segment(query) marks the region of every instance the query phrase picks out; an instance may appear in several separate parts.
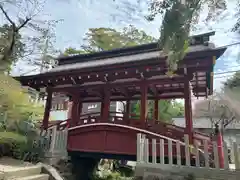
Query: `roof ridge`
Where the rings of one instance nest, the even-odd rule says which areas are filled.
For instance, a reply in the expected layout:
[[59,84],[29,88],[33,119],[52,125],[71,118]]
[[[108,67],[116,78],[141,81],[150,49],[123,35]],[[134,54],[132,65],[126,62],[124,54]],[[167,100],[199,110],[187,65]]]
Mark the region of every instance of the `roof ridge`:
[[[135,54],[141,52],[150,52],[158,49],[161,50],[161,47],[158,46],[158,42],[154,42],[152,43],[144,44],[135,46],[118,48],[110,50],[101,51],[92,53],[82,54],[70,56],[58,57],[56,60],[58,61],[58,65],[72,64],[78,62],[83,62],[100,59],[116,56],[126,55],[130,55]],[[194,43],[191,45],[198,45],[202,44],[207,41],[209,41],[209,37],[215,35],[215,31],[211,31],[211,32],[190,36],[190,39],[195,38],[195,40],[190,42]],[[196,39],[198,38],[203,38],[201,39]],[[194,44],[197,42],[199,44]]]

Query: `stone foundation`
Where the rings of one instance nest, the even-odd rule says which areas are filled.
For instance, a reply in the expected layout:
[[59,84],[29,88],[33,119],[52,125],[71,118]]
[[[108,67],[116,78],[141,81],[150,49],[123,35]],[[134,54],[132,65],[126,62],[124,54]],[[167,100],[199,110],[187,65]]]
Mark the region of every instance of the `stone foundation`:
[[135,176],[139,178],[142,177],[143,180],[165,180],[163,179],[170,180],[180,180],[187,179],[191,180],[192,179],[187,176],[191,175],[193,176],[195,180],[238,180],[240,176],[240,171],[223,170],[217,169],[211,169],[195,167],[179,166],[165,165],[157,164],[159,165],[145,164],[137,164],[135,172]]

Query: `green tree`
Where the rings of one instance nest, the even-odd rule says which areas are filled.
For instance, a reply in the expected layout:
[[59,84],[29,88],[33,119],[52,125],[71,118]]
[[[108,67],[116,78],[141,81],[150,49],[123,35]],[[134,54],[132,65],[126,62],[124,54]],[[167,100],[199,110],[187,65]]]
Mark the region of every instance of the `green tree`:
[[[119,31],[109,28],[93,28],[89,30],[86,34],[85,44],[81,46],[80,50],[75,48],[70,47],[65,50],[64,55],[74,55],[78,54],[89,53],[118,48],[133,46],[154,42],[158,41],[156,39],[150,36],[143,31],[138,29],[131,25],[126,27]],[[178,116],[182,116],[184,112],[182,104],[174,101],[165,100],[161,100],[159,103],[159,118],[164,121],[170,121],[173,117]],[[135,101],[131,107],[131,112],[137,116],[141,115],[140,114],[140,105],[139,101]],[[152,118],[153,102],[149,101],[149,113]]]
[[[9,70],[11,65],[15,63],[18,59],[20,57],[22,57],[25,51],[25,45],[22,41],[22,37],[20,33],[18,31],[15,35],[15,44],[13,49],[12,52],[11,57],[10,55],[7,61],[3,61],[1,66],[2,66],[5,71],[6,67],[8,71]],[[8,40],[12,38],[11,37],[12,25],[6,24],[5,24],[0,27],[0,54],[4,54],[4,52],[6,52],[8,48],[7,43],[8,45]]]
[[[163,0],[161,1],[157,0],[153,0],[147,1],[143,0],[133,1],[123,0],[121,1],[116,1],[117,5],[117,11],[121,12],[113,13],[112,16],[115,20],[120,17],[122,21],[126,22],[138,20],[144,17],[149,21],[153,21],[157,17],[156,19],[162,19],[159,22],[160,29],[159,48],[162,52],[162,54],[167,56],[168,68],[167,75],[172,75],[177,68],[178,61],[181,61],[184,57],[188,49],[190,40],[189,35],[191,30],[193,30],[195,24],[199,24],[199,15],[202,14],[202,10],[205,10],[204,15],[206,12],[206,6],[208,6],[206,21],[213,20],[221,14],[226,9],[227,5],[226,0]],[[145,16],[145,7],[148,5],[149,15]]]
[[156,42],[156,39],[148,35],[143,31],[139,30],[135,27],[131,25],[130,26],[123,28],[123,30],[122,31],[118,31],[114,29],[110,28],[92,28],[86,33],[85,44],[81,46],[81,49],[79,50],[69,47],[71,48],[66,49],[64,54],[67,55],[80,54],[85,53],[96,52],[105,50],[109,50],[118,48],[134,46],[142,44],[144,44],[152,42]]
[[63,20],[59,19],[61,20],[56,20],[48,21],[46,22],[47,26],[46,25],[45,29],[40,30],[40,35],[37,39],[36,49],[34,53],[34,55],[36,55],[39,57],[32,61],[32,65],[39,67],[40,74],[43,70],[47,70],[51,68],[55,65],[55,57],[59,54],[59,50],[56,49],[54,44],[56,40],[55,29],[57,24],[61,22]]
[[66,49],[65,50],[65,51],[63,55],[67,56],[70,55],[75,55],[88,53],[86,51],[82,50],[77,50],[76,48],[72,48],[70,47]]
[[[0,2],[0,16],[3,17],[6,24],[0,28],[0,67],[2,71],[6,71],[19,60],[27,62],[29,64],[40,66],[40,69],[47,67],[53,62],[53,58],[51,55],[55,53],[55,50],[52,43],[54,35],[52,28],[54,28],[56,24],[60,20],[45,20],[42,16],[40,21],[38,18],[43,10],[44,0],[9,0],[7,1]],[[31,31],[30,35],[21,33],[24,30]],[[41,59],[35,58],[37,57],[41,56]]]
[[[175,117],[180,117],[184,116],[184,108],[183,103],[175,101],[176,100],[159,100],[158,103],[158,108],[159,106],[158,113],[158,120],[164,121],[165,122],[172,123],[172,118]],[[131,112],[132,118],[139,118],[140,114],[140,101],[138,101],[131,104]],[[148,103],[148,118],[153,119],[154,119],[154,101],[149,100]]]
[[163,15],[163,18],[161,26],[159,44],[160,48],[162,49],[164,54],[168,55],[168,59],[167,59],[169,71],[170,76],[177,68],[177,63],[184,58],[185,54],[188,49],[189,39],[189,35],[192,27],[197,21],[202,7],[207,4],[209,8],[209,12],[206,20],[209,20],[219,14],[219,10],[226,10],[226,4],[225,0],[217,0],[219,1],[209,0],[204,1],[198,0],[183,0],[185,1],[177,0],[167,0],[159,1],[155,0],[151,2],[149,10],[150,10],[150,15],[146,17],[150,21],[154,20],[155,16],[159,14]]
[[5,127],[5,129],[17,127],[16,126],[18,123],[23,121],[28,122],[32,122],[32,121],[42,117],[44,108],[41,106],[30,102],[28,92],[22,88],[18,81],[15,80],[9,76],[8,75],[0,74],[0,122],[1,126]]
[[[227,79],[225,83],[224,81],[223,93],[226,97],[230,98],[230,102],[231,102],[233,106],[234,102],[236,104],[234,105],[237,109],[237,105],[239,108],[240,102],[240,95],[239,97],[240,89],[240,71],[236,71],[232,77]],[[240,115],[240,112],[239,113]]]
[[237,17],[237,21],[232,29],[233,32],[236,32],[240,33],[240,1],[238,0],[237,3],[237,7],[238,7],[236,15]]
[[225,83],[224,82],[224,87],[227,88],[231,89],[236,88],[240,88],[240,71],[237,71],[231,78],[227,79]]

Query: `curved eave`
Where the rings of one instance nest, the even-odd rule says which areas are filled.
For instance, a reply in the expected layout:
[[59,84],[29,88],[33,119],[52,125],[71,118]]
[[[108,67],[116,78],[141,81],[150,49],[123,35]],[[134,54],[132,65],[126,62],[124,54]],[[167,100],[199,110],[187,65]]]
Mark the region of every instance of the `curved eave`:
[[[133,61],[132,62],[115,64],[114,63],[107,66],[103,66],[102,69],[98,66],[89,68],[75,69],[72,70],[66,69],[63,71],[52,72],[48,72],[40,74],[35,75],[25,76],[14,77],[15,79],[19,81],[25,86],[29,86],[29,82],[31,81],[40,80],[47,80],[55,76],[62,76],[62,77],[66,76],[70,76],[75,74],[84,73],[104,71],[113,70],[117,68],[126,67],[132,67],[134,62],[135,63],[141,63],[143,67],[149,65],[147,64],[151,61],[155,61],[158,63],[162,64],[166,63],[166,57],[158,57],[160,58],[142,60],[141,62]],[[209,94],[211,94],[213,90],[213,77],[211,77],[211,73],[213,72],[214,63],[215,62],[211,61],[213,56],[215,56],[217,60],[224,52],[225,52],[226,48],[216,48],[214,49],[209,49],[195,52],[191,52],[186,55],[183,61],[183,64],[187,64],[191,61],[197,60],[207,58],[211,63],[211,70],[208,74],[207,82],[207,87],[209,90]],[[30,85],[31,88],[38,89],[41,87],[33,85]],[[200,63],[201,65],[201,60]]]
[[214,73],[214,67],[216,63],[216,60],[218,60],[220,56],[221,57],[223,55],[227,48],[225,47],[220,49],[222,50],[220,51],[219,52],[219,53],[214,56],[216,57],[213,57],[212,62],[212,67],[210,72],[208,73],[207,74],[207,84],[209,91],[209,95],[212,95],[213,93],[213,89]]

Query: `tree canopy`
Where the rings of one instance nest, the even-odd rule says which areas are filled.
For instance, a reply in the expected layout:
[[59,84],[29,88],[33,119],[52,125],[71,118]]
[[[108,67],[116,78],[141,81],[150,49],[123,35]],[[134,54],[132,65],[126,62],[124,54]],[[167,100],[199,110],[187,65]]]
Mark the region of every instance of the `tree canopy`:
[[177,68],[178,61],[183,59],[188,49],[190,31],[193,24],[197,22],[202,6],[207,4],[209,8],[209,12],[206,20],[212,19],[218,12],[226,9],[226,4],[225,0],[212,1],[212,0],[203,1],[199,0],[187,0],[183,1],[177,0],[164,0],[160,2],[155,0],[150,3],[150,15],[146,17],[150,22],[154,19],[156,15],[160,14],[164,14],[161,26],[159,44],[165,54],[168,55],[167,61],[169,70],[168,72],[171,76]]
[[235,73],[234,74],[231,78],[227,79],[225,83],[224,82],[224,87],[227,88],[231,89],[236,88],[240,88],[240,71],[238,71]]
[[[20,33],[18,32],[16,32],[15,37],[15,42],[14,47],[11,54],[6,61],[2,61],[0,65],[1,67],[1,69],[9,71],[11,65],[15,63],[22,55],[23,57],[23,55],[25,51],[25,45],[23,41],[22,42],[22,37]],[[4,54],[7,50],[9,47],[7,46],[8,42],[11,37],[11,33],[12,25],[6,24],[2,24],[4,25],[0,26],[0,54]]]
[[[0,14],[3,18],[4,25],[0,24],[0,67],[1,71],[10,71],[14,64],[20,61],[26,64],[30,65],[37,66],[40,70],[48,68],[53,64],[53,56],[57,54],[57,50],[54,48],[53,43],[55,40],[55,34],[54,29],[57,23],[62,20],[49,20],[49,18],[43,18],[41,12],[43,12],[43,7],[46,2],[45,0],[9,0],[7,1],[0,2]],[[26,32],[32,32],[30,33],[23,33],[23,29]],[[41,20],[37,18],[41,16]]]
[[[78,49],[70,47],[65,50],[64,55],[71,55],[87,53],[96,52],[105,50],[109,50],[113,49],[118,48],[133,46],[154,42],[158,41],[157,40],[144,32],[131,25],[118,31],[114,29],[108,28],[94,28],[90,29],[86,34],[85,43]],[[183,116],[184,112],[183,104],[175,101],[167,100],[159,100],[159,119],[169,122],[173,117],[179,116]],[[140,105],[139,101],[134,101],[131,106],[132,113],[139,117],[140,111]],[[149,101],[149,116],[152,117],[153,111],[153,101]]]
[[[122,12],[118,13],[113,13],[114,20],[120,17],[122,22],[123,21],[129,22],[129,19],[134,20],[138,18],[141,19],[145,17],[148,21],[159,20],[160,18],[159,25],[160,29],[159,48],[162,54],[167,56],[168,68],[167,76],[168,75],[172,76],[177,68],[178,62],[182,60],[188,50],[189,44],[190,38],[189,40],[190,31],[194,29],[195,25],[199,23],[200,14],[207,14],[207,18],[203,22],[207,24],[210,20],[216,19],[227,7],[227,3],[226,0],[185,0],[153,0],[147,1],[143,0],[133,1],[123,0],[120,2],[116,1],[118,10]],[[144,8],[148,5],[148,15],[145,14],[146,10]],[[235,29],[239,27],[238,24]],[[204,9],[204,12],[201,11]]]
[[[176,100],[159,100],[158,103],[158,108],[159,106],[158,113],[158,120],[160,120],[165,122],[172,123],[172,118],[175,117],[183,117],[184,115],[184,108],[183,103],[175,101]],[[139,118],[140,114],[140,101],[136,101],[131,103],[131,114],[132,118]],[[148,101],[148,118],[150,119],[154,119],[154,101]]]
[[237,113],[240,114],[239,108],[240,102],[240,95],[239,97],[240,89],[240,71],[236,71],[233,76],[227,79],[225,83],[224,81],[223,94],[224,94],[227,99],[228,97],[229,102],[234,108]]
[[66,55],[80,54],[87,53],[96,52],[105,50],[109,50],[118,48],[134,46],[142,44],[144,44],[157,41],[156,39],[148,35],[143,31],[139,30],[135,27],[131,25],[129,26],[122,29],[124,30],[118,31],[117,30],[110,28],[90,28],[88,32],[86,33],[85,44],[81,46],[79,50],[76,49],[71,47],[66,49],[64,53]]
[[[46,2],[43,0],[10,0],[6,1],[0,2],[0,14],[5,24],[0,24],[0,98],[0,124],[6,128],[20,122],[25,122],[35,120],[39,120],[43,114],[43,106],[30,102],[28,91],[27,91],[21,87],[20,83],[5,74],[10,72],[12,67],[19,62],[24,62],[25,64],[38,66],[40,69],[47,68],[51,65],[54,53],[56,52],[53,46],[53,41],[55,36],[53,27],[60,21],[58,20],[49,20],[49,18],[41,18],[42,20],[37,19],[43,10],[43,6]],[[23,31],[32,33],[23,33]]]
[[43,110],[44,110],[43,106],[37,105],[29,101],[29,97],[28,92],[21,87],[18,81],[15,80],[9,76],[8,75],[0,74],[0,120],[1,124],[6,124],[3,126],[10,126],[14,124],[15,122],[22,121],[36,120],[42,116],[43,114]]

